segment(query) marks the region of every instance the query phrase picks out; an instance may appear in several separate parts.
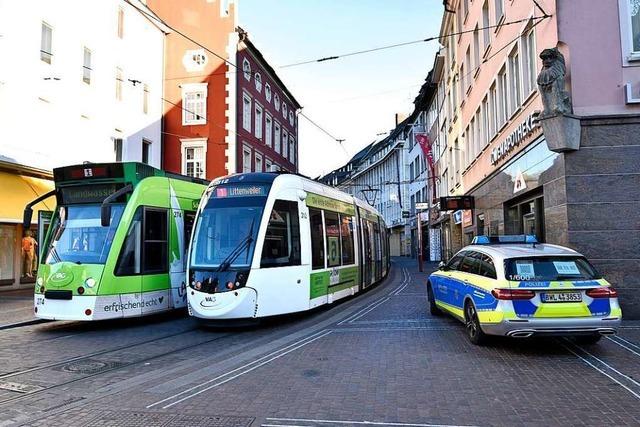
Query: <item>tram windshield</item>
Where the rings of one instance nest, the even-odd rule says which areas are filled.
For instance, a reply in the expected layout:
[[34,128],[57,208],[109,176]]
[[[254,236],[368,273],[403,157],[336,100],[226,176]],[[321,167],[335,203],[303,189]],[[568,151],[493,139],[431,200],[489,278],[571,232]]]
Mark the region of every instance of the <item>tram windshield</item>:
[[76,205],[60,206],[51,226],[51,240],[46,252],[45,263],[50,264],[61,262],[73,262],[79,264],[104,264],[108,256],[116,230],[121,218],[125,205],[112,204],[110,227],[101,227],[101,206],[97,204],[93,205]]
[[197,221],[192,248],[191,259],[191,265],[195,268],[207,268],[218,267],[222,264],[226,264],[225,269],[229,267],[245,267],[250,266],[256,244],[256,239],[266,199],[262,196],[234,197],[225,192],[218,192],[217,196],[212,196],[200,215]]

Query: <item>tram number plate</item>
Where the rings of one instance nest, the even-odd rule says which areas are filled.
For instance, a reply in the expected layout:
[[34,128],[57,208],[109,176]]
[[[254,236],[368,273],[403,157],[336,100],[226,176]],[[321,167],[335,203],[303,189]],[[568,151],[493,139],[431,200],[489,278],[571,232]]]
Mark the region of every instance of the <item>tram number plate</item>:
[[549,303],[577,302],[582,302],[582,292],[550,292],[548,293],[542,293],[541,298],[542,302]]

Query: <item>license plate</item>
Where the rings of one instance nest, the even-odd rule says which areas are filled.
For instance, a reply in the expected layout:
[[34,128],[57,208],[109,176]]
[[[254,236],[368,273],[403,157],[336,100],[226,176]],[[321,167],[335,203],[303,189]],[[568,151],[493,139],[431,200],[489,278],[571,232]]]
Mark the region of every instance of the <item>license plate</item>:
[[550,292],[548,293],[542,293],[541,298],[542,302],[551,303],[576,302],[582,302],[582,292]]

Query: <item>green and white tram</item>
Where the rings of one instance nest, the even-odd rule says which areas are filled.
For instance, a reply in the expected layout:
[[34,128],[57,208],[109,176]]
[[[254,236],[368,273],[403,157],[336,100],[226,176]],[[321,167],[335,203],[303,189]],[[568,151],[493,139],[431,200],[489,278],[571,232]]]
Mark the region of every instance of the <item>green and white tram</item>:
[[87,164],[54,169],[55,190],[30,203],[25,210],[25,224],[31,223],[31,206],[44,198],[56,196],[57,206],[44,242],[36,283],[34,301],[35,315],[40,318],[66,320],[93,320],[140,316],[186,306],[185,274],[188,243],[199,201],[206,187],[205,181],[167,173],[144,164],[132,163]]
[[355,294],[385,278],[390,268],[387,227],[379,213],[361,201],[345,193],[294,174],[272,173],[252,173],[228,176],[212,181],[200,202],[190,248],[188,266],[189,290],[187,294],[190,314],[202,319],[251,319],[309,310]]

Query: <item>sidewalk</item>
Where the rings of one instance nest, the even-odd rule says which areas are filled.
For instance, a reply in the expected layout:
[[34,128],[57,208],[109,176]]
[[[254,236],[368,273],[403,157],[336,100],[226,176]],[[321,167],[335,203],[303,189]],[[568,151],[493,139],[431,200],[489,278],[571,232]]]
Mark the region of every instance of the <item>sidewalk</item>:
[[22,289],[20,290],[16,290],[0,292],[0,328],[7,325],[35,320],[36,319],[33,313],[33,289]]

